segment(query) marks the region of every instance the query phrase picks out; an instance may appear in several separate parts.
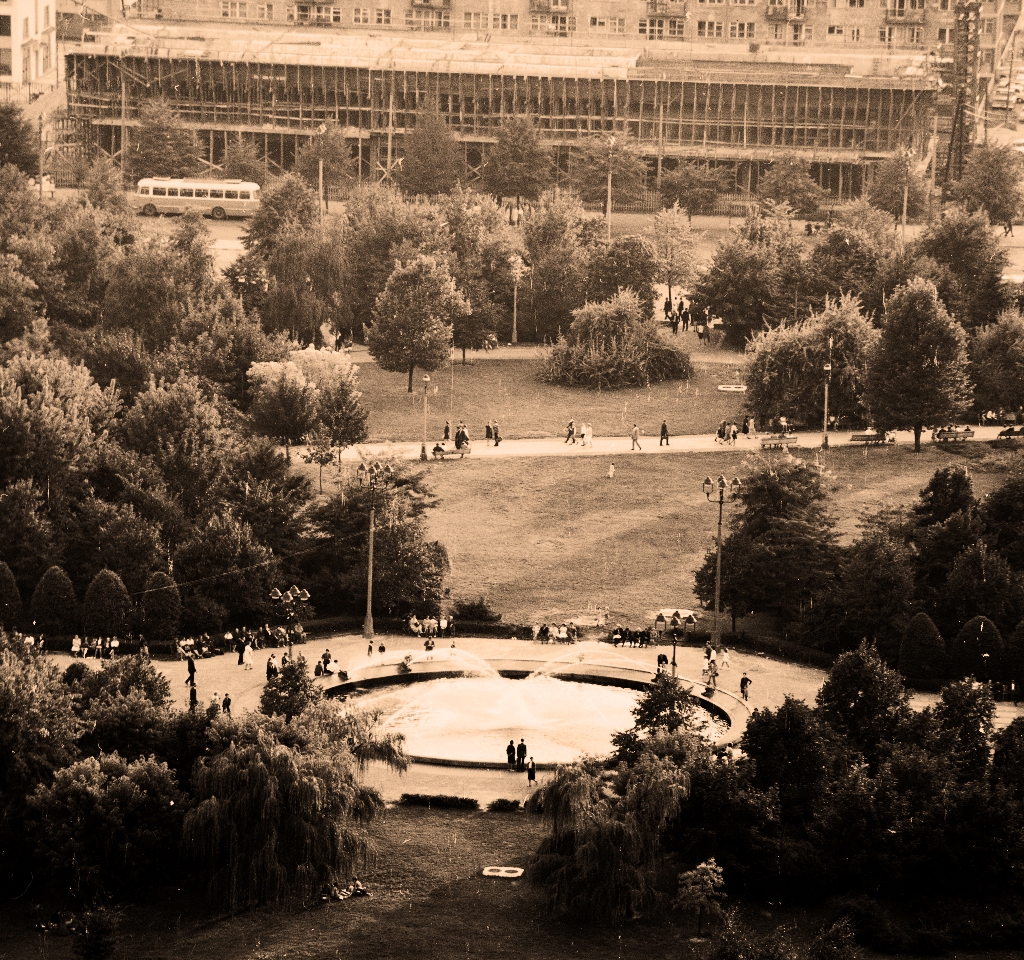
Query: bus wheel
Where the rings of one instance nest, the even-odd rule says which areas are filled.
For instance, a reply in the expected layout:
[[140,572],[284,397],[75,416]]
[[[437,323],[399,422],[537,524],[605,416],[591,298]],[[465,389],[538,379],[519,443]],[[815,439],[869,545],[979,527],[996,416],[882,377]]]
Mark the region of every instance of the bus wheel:
[[156,208],[153,204],[147,204],[142,208],[143,215],[150,217],[155,217],[159,214]]
[[222,221],[226,219],[226,214],[224,209],[218,206],[212,209],[212,215],[213,219]]

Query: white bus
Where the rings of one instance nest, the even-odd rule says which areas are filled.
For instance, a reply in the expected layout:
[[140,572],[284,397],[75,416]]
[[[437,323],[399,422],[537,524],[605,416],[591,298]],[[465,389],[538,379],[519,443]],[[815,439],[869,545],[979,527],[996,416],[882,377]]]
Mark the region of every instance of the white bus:
[[208,180],[188,178],[180,179],[164,177],[142,178],[138,183],[135,204],[137,212],[147,216],[156,216],[160,214],[177,214],[194,211],[221,221],[230,217],[251,217],[258,208],[260,201],[260,185],[239,180]]

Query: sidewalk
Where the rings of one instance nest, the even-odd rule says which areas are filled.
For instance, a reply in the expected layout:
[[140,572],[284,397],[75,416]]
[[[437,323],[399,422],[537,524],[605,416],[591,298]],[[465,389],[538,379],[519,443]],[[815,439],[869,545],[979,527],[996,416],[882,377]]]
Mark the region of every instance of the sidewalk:
[[[682,436],[672,437],[668,446],[659,446],[658,435],[640,437],[641,451],[631,451],[630,437],[596,437],[591,445],[567,444],[562,436],[536,439],[503,439],[497,448],[481,439],[472,439],[472,457],[624,456],[715,451],[761,452],[760,440],[741,435],[735,445],[720,443],[715,435]],[[356,445],[340,453],[340,459],[353,461],[370,458],[419,459],[422,444],[413,442],[385,443],[376,442]],[[800,433],[792,446],[794,450],[806,454],[821,448],[821,431]],[[845,430],[829,434],[829,447],[863,446],[849,442],[852,431]],[[995,440],[1002,427],[974,427],[974,442]],[[897,445],[913,445],[913,431],[896,431]],[[427,454],[430,459],[435,439],[430,439],[427,444]],[[933,444],[927,431],[922,437],[922,445]],[[459,459],[459,453],[452,451],[445,459]]]

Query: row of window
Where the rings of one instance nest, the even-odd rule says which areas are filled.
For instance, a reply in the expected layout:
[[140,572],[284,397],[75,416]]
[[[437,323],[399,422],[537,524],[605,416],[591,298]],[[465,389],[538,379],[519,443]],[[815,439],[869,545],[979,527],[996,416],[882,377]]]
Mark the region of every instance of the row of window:
[[[12,37],[12,17],[9,15],[0,15],[0,37]],[[43,8],[43,18],[42,27],[45,31],[50,28],[50,6],[46,4]],[[22,38],[27,41],[32,35],[30,28],[30,18],[26,16],[23,20],[23,25]],[[36,12],[36,34],[39,34],[38,6]]]

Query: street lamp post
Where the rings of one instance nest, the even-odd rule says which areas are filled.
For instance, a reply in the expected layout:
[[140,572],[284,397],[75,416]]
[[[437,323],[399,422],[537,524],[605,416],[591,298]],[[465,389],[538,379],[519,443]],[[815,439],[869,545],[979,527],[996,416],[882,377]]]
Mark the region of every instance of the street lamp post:
[[510,260],[510,269],[514,284],[513,317],[512,321],[511,344],[517,344],[517,302],[518,286],[526,272],[526,265],[523,259],[519,254],[515,254]]
[[374,549],[375,507],[375,495],[378,490],[384,490],[392,480],[392,471],[390,465],[382,465],[375,461],[368,467],[361,463],[356,471],[361,486],[367,481],[370,497],[367,583],[367,599],[363,630],[364,639],[374,639],[374,627],[372,613],[373,565]]
[[710,477],[706,477],[702,486],[703,491],[710,502],[715,502],[712,495],[717,491],[717,502],[719,506],[718,519],[716,571],[714,618],[712,644],[717,649],[721,640],[720,613],[723,511],[727,491],[730,500],[734,500],[738,494],[742,485],[740,479],[736,478],[728,482],[722,474],[715,482]]
[[607,236],[609,243],[612,237],[611,230],[612,206],[612,157],[615,144],[615,137],[611,136],[608,141],[609,147],[607,179],[606,214]]
[[287,590],[282,592],[275,586],[270,593],[270,599],[276,604],[281,606],[284,611],[287,627],[288,656],[291,661],[293,654],[293,639],[295,624],[301,625],[301,619],[298,613],[300,604],[308,602],[311,595],[303,588],[294,585]]
[[832,368],[831,360],[832,356],[833,338],[829,337],[829,360],[824,366],[825,379],[824,384],[824,404],[823,435],[822,448],[826,450],[829,448],[828,431],[828,415],[829,391]]
[[428,458],[427,453],[427,393],[430,381],[429,375],[423,375],[424,393],[423,422],[423,438],[420,456],[420,460],[425,462]]

